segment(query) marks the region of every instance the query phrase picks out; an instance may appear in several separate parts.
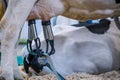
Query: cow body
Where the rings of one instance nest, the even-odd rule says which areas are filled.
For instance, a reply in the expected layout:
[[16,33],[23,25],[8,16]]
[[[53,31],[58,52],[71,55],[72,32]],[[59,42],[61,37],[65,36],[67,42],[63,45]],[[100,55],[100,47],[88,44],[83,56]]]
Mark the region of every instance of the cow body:
[[[10,0],[6,12],[1,20],[0,25],[0,30],[2,33],[1,47],[2,57],[1,63],[2,67],[2,77],[3,75],[6,79],[7,80],[14,80],[14,77],[19,79],[21,78],[18,73],[19,73],[18,71],[15,50],[17,42],[19,37],[19,32],[20,34],[23,25],[26,19],[33,19],[40,18],[43,20],[48,20],[54,16],[61,15],[71,18],[80,20],[95,19],[108,17],[115,16],[119,16],[120,14],[120,4],[115,4],[115,1],[113,0],[105,0],[107,1],[101,0],[37,0]],[[30,16],[28,17],[30,10],[31,12]],[[93,5],[94,3],[94,7]]]
[[[61,74],[64,76],[75,72],[83,72],[93,74],[97,74],[114,70],[118,70],[120,67],[120,52],[119,47],[120,49],[120,43],[119,38],[120,40],[120,34],[119,30],[115,26],[113,22],[112,22],[110,30],[106,33],[101,35],[99,34],[94,34],[90,32],[87,28],[76,28],[72,26],[59,25],[54,27],[53,29],[55,34],[54,38],[55,40],[55,49],[56,51],[54,55],[51,55],[51,58],[56,70]],[[45,44],[46,46],[44,39],[42,42],[42,48],[45,49]],[[49,72],[49,70],[45,68],[42,70],[45,71]],[[24,50],[23,52],[27,55],[28,52]],[[42,36],[39,37],[42,38]]]
[[[67,0],[43,0],[45,1],[39,0],[37,4],[33,7],[31,14],[29,18],[32,19],[30,18],[41,18],[41,17],[45,19],[45,20],[57,15],[62,15],[73,19],[84,20],[93,19],[97,19],[104,18],[112,16],[118,16],[120,12],[119,8],[120,6],[120,4],[116,4],[115,0],[105,0],[107,1],[101,0],[75,0],[71,1]],[[54,4],[58,4],[60,6],[58,6]],[[32,16],[33,14],[33,17]],[[40,16],[41,15],[43,16]]]

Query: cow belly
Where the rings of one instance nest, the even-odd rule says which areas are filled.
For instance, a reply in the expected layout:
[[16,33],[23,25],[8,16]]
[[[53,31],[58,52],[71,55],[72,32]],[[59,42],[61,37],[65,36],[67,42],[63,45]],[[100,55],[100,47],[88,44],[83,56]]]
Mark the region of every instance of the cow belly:
[[105,18],[113,16],[119,16],[120,14],[120,5],[115,3],[115,0],[105,0],[107,1],[101,0],[47,0],[43,1],[39,0],[36,4],[31,12],[31,13],[28,18],[30,19],[35,18],[41,18],[46,20],[49,19],[54,16],[61,15],[65,16],[69,18],[81,20],[96,19]]
[[113,16],[117,16],[120,15],[120,11],[118,6],[120,5],[116,5],[114,0],[105,0],[107,1],[101,0],[77,0],[69,1],[67,0],[69,4],[69,7],[63,15],[70,18],[81,20],[96,19],[105,18]]

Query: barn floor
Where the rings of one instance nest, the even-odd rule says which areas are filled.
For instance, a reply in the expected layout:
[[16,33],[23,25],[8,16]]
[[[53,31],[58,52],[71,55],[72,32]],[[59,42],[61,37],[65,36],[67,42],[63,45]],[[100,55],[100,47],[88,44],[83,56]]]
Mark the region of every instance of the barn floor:
[[[120,71],[112,71],[110,72],[109,72],[97,75],[92,75],[84,73],[74,73],[65,77],[66,79],[67,80],[120,80]],[[28,80],[57,80],[53,74],[46,74],[48,75],[40,76],[34,76],[29,78]]]

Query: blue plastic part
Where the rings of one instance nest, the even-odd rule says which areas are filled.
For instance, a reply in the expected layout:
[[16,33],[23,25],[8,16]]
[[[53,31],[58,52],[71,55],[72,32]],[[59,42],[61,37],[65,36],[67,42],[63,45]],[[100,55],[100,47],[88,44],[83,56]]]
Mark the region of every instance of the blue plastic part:
[[21,56],[17,56],[17,61],[19,66],[22,65],[23,65],[23,57]]

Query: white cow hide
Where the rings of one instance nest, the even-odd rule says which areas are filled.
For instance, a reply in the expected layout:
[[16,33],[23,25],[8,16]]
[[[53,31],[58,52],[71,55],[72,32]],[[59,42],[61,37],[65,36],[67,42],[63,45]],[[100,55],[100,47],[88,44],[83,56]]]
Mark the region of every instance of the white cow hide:
[[[118,70],[120,67],[120,32],[115,25],[113,21],[112,23],[109,31],[103,35],[94,34],[89,31],[87,30],[89,29],[82,27],[84,28],[78,28],[71,26],[62,25],[58,25],[53,28],[54,34],[55,32],[55,38],[54,36],[55,42],[55,50],[56,50],[55,54],[51,56],[53,63],[56,69],[60,74],[65,75],[72,74],[70,73],[77,72],[84,72],[88,73],[97,74],[113,70]],[[42,39],[42,48],[45,49],[45,41]],[[22,51],[26,54],[29,52],[27,52]],[[42,36],[39,37],[42,38],[44,37]]]

